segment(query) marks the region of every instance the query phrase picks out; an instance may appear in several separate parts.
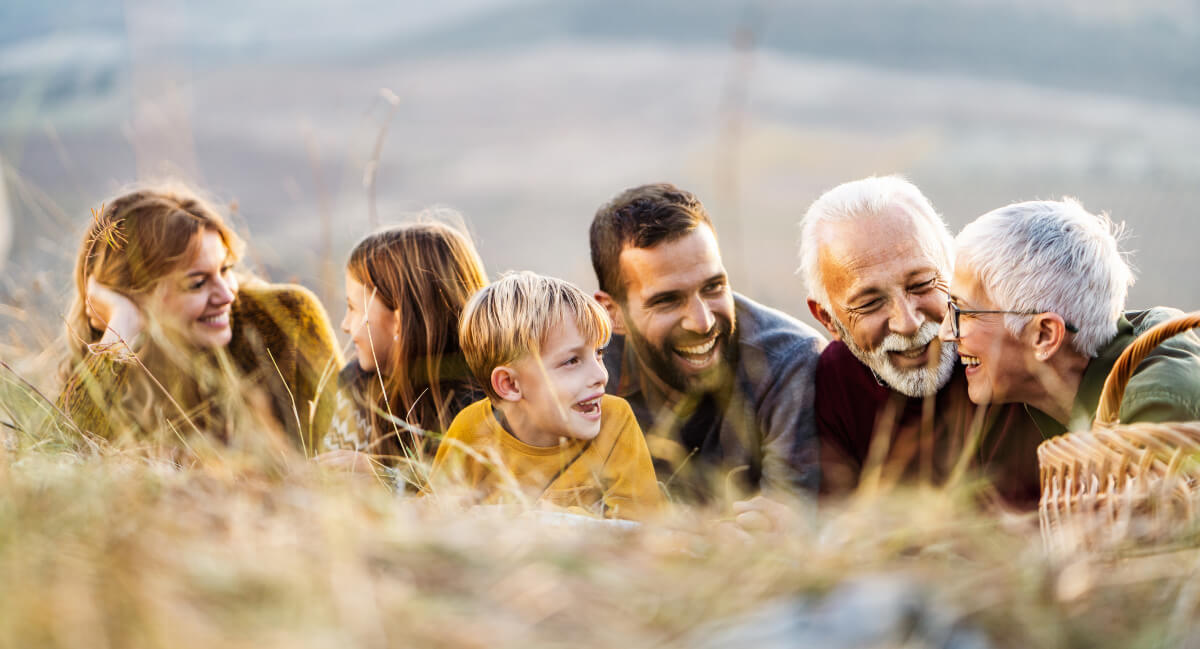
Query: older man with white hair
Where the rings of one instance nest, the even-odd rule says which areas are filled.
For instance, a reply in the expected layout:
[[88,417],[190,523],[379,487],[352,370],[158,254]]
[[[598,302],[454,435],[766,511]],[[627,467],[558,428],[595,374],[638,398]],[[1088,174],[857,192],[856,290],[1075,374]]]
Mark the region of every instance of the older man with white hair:
[[[1165,307],[1125,312],[1126,295],[1134,277],[1117,242],[1118,228],[1105,214],[1091,214],[1073,199],[1016,203],[987,213],[964,228],[957,238],[958,261],[950,289],[949,313],[941,330],[943,339],[956,344],[964,366],[971,400],[977,403],[1024,403],[1045,437],[1091,427],[1104,382],[1122,351],[1143,331],[1181,312]],[[1190,330],[1163,342],[1135,368],[1120,405],[1119,416],[1122,423],[1200,420],[1200,337]]]
[[899,176],[870,177],[838,185],[814,201],[801,221],[800,266],[808,289],[810,310],[835,339],[820,355],[816,377],[816,418],[821,443],[822,493],[838,493],[854,487],[869,458],[879,463],[885,479],[917,478],[936,483],[945,478],[962,453],[975,451],[976,468],[990,473],[1000,494],[1011,502],[1029,505],[1037,499],[1036,431],[1023,411],[1012,408],[988,410],[971,405],[953,344],[942,345],[937,333],[947,311],[946,290],[953,268],[953,242],[946,225],[919,188]]

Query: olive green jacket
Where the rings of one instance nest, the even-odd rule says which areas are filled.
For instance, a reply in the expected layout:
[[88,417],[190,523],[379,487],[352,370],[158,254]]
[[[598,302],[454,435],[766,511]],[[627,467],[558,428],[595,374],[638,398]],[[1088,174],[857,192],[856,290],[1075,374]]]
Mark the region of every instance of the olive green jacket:
[[[1194,330],[1179,334],[1165,341],[1149,353],[1137,367],[1126,388],[1119,410],[1119,420],[1123,423],[1183,421],[1200,420],[1200,338]],[[1090,361],[1081,380],[1072,410],[1069,430],[1091,430],[1105,380],[1122,352],[1141,334],[1160,323],[1182,314],[1178,309],[1156,307],[1147,310],[1126,312],[1119,320],[1117,335],[1099,351],[1098,355]],[[1068,428],[1039,410],[1026,406],[1043,434],[1047,438],[1067,432]]]

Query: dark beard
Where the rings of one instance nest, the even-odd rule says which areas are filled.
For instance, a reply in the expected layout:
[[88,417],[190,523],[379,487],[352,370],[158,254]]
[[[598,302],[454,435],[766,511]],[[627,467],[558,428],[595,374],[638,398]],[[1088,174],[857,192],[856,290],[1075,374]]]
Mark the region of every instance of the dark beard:
[[663,347],[655,347],[649,344],[628,318],[624,318],[627,332],[626,341],[631,344],[640,363],[673,390],[687,394],[713,391],[717,388],[723,377],[727,376],[736,358],[736,347],[734,338],[735,324],[722,316],[715,316],[716,321],[713,328],[703,336],[708,339],[716,331],[721,355],[718,363],[710,369],[698,374],[686,374],[674,361],[673,343],[669,339]]

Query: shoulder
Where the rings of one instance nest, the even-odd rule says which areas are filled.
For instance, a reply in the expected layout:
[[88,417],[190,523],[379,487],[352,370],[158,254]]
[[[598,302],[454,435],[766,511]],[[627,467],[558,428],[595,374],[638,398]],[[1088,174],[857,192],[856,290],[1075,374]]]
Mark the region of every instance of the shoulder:
[[824,337],[812,327],[778,310],[760,304],[735,292],[734,297],[739,347],[760,349],[772,356],[787,357],[798,353],[815,359],[826,344]]
[[597,436],[592,445],[598,449],[610,449],[604,453],[610,453],[614,449],[636,443],[643,440],[643,432],[636,419],[629,403],[624,399],[616,396],[604,395],[601,400],[601,409],[602,423],[600,432]]
[[328,317],[322,305],[314,293],[303,286],[292,284],[274,284],[256,281],[240,288],[234,308],[235,315],[248,325],[274,324],[278,326],[311,324],[328,326]]
[[[1152,350],[1136,369],[1128,384],[1122,403],[1121,420],[1125,422],[1142,421],[1169,421],[1192,420],[1200,418],[1200,338],[1193,329],[1168,339]],[[1144,311],[1130,312],[1124,315],[1134,327],[1134,333],[1139,335],[1156,325],[1182,314],[1179,310],[1163,307],[1158,307]]]
[[815,329],[781,312],[758,304],[735,293],[737,341],[737,376],[746,388],[761,393],[773,386],[791,385],[799,380],[811,383],[821,352],[826,346],[825,340]]
[[627,426],[629,422],[636,423],[630,404],[624,398],[608,394],[604,394],[601,399],[601,414],[602,418],[606,423],[611,422],[615,423],[620,422],[623,426]]
[[491,415],[491,404],[489,400],[484,398],[465,407],[456,415],[446,432],[446,437],[469,443],[473,440],[484,435],[486,431],[486,425]]

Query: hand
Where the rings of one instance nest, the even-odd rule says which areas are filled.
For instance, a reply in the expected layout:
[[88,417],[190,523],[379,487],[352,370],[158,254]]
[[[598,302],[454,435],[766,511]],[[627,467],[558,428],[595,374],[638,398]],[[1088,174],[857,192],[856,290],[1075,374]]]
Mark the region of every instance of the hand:
[[355,473],[374,473],[373,461],[368,454],[357,451],[340,449],[319,454],[313,458],[319,465],[330,469],[343,470]]
[[140,308],[128,297],[100,283],[93,277],[88,277],[85,297],[85,313],[91,327],[104,332],[100,343],[114,343],[123,341],[131,345],[143,329],[143,317]]
[[743,530],[750,533],[771,532],[778,532],[798,528],[803,520],[803,513],[783,502],[762,495],[758,495],[751,499],[734,502],[732,507],[737,525]]

